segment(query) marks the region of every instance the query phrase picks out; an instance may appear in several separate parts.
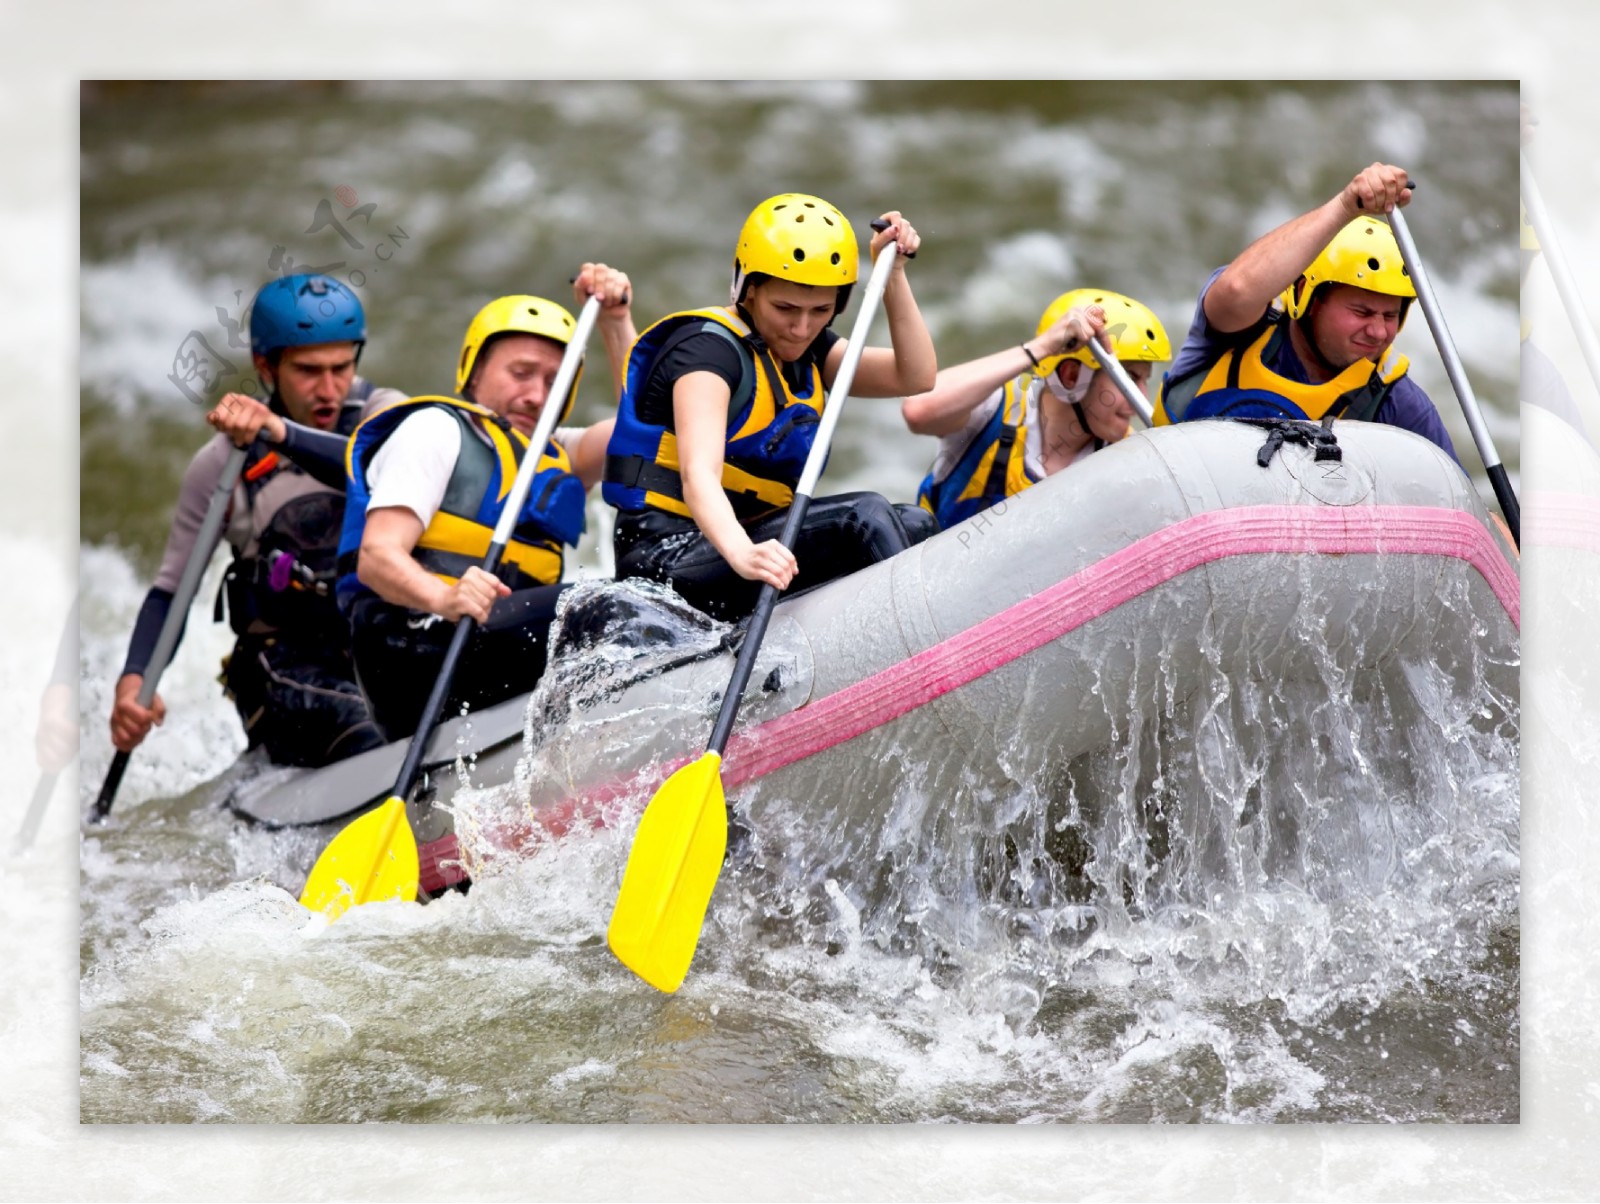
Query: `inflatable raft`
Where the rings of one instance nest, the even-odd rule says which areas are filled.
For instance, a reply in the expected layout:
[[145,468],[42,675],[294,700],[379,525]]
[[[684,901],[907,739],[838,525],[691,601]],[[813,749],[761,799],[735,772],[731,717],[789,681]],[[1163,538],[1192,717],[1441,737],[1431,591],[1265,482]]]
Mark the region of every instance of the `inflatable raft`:
[[[1141,432],[889,561],[779,605],[724,759],[723,780],[738,817],[754,829],[798,821],[838,865],[873,861],[897,841],[926,841],[956,798],[965,822],[988,823],[983,807],[1012,808],[1083,756],[1142,736],[1136,717],[1210,705],[1206,699],[1242,679],[1316,692],[1403,666],[1424,666],[1432,694],[1469,689],[1516,704],[1520,605],[1516,559],[1460,468],[1429,442],[1393,427],[1342,422],[1319,453],[1305,424],[1282,445],[1261,425],[1202,421]],[[672,614],[653,624],[650,598],[627,604],[620,643],[583,621],[576,639],[565,625],[625,585],[585,588],[563,619],[564,640],[586,667],[579,681],[566,680],[560,655],[537,693],[443,725],[429,744],[427,788],[412,807],[426,892],[444,889],[466,874],[451,807],[465,758],[472,787],[502,785],[514,797],[490,820],[470,806],[472,857],[568,826],[577,815],[630,824],[661,780],[702,751],[731,669],[738,632]],[[252,821],[272,826],[343,823],[386,796],[406,749],[396,744],[318,771],[264,780],[236,793],[229,806]],[[676,625],[676,645],[649,648],[648,630]]]

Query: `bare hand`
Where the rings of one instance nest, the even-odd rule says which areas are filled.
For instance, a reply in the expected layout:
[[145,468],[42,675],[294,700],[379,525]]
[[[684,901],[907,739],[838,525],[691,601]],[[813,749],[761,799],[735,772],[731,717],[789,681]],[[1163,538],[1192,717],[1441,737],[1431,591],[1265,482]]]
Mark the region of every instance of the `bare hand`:
[[456,621],[464,617],[470,617],[480,624],[487,622],[494,603],[498,598],[508,596],[513,591],[500,580],[477,566],[470,566],[456,583],[447,588],[435,612],[448,620]]
[[237,446],[247,446],[265,430],[269,442],[280,443],[286,438],[286,429],[282,418],[271,411],[268,406],[243,393],[228,393],[206,416],[207,422],[221,432],[229,436]]
[[1400,167],[1375,162],[1354,177],[1340,195],[1341,202],[1351,218],[1360,214],[1388,213],[1397,206],[1404,207],[1411,199],[1408,171]]
[[870,257],[875,261],[879,252],[891,242],[897,243],[898,253],[893,270],[903,272],[905,260],[914,254],[920,245],[920,236],[912,225],[897,211],[887,211],[876,220],[890,223],[884,230],[874,232],[870,245]]
[[602,322],[620,322],[628,319],[630,314],[631,286],[628,276],[623,272],[601,263],[585,263],[574,281],[574,294],[580,307],[592,296],[597,296],[602,303],[598,320]]
[[110,723],[113,746],[120,752],[131,752],[145,739],[153,725],[161,725],[166,715],[165,705],[159,694],[155,695],[148,709],[138,704],[137,697],[143,683],[142,674],[126,674],[115,685],[114,702]]
[[730,565],[741,578],[769,583],[779,590],[786,589],[797,572],[798,565],[793,553],[778,540],[768,540],[758,544],[749,544],[730,558]]
[[1102,337],[1106,323],[1104,310],[1101,306],[1092,304],[1072,307],[1035,342],[1043,341],[1044,347],[1029,347],[1040,358],[1067,354],[1086,346],[1091,337]]

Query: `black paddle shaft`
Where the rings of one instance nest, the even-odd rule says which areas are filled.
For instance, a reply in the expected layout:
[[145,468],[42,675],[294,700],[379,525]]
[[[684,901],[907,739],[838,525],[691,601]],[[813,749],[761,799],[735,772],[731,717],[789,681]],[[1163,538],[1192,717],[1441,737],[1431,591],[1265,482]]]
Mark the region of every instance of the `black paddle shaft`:
[[[723,697],[718,717],[707,750],[721,755],[731,734],[743,693],[753,672],[755,662],[780,593],[771,583],[764,583],[749,622],[730,682]],[[782,544],[792,551],[811,502],[810,496],[804,493],[796,495],[790,507],[781,537]]]
[[131,753],[118,750],[113,759],[91,811],[90,822],[96,824],[102,823],[111,810],[122,780],[129,763]]
[[[438,723],[450,690],[455,672],[476,624],[472,616],[463,616],[458,623],[406,754],[392,794],[406,801],[418,775],[426,747]],[[492,542],[481,569],[492,575],[496,572],[504,555],[505,545]]]
[[1503,464],[1498,463],[1486,468],[1492,487],[1512,535],[1514,543],[1520,550],[1520,504]]
[[[232,494],[251,450],[264,447],[259,437],[248,447],[233,447],[214,488],[195,540],[144,674],[138,697],[139,704],[147,708],[152,705],[158,684],[176,648],[190,607],[230,506]],[[129,762],[130,753],[118,751],[113,760],[89,816],[91,824],[103,823],[111,809]]]

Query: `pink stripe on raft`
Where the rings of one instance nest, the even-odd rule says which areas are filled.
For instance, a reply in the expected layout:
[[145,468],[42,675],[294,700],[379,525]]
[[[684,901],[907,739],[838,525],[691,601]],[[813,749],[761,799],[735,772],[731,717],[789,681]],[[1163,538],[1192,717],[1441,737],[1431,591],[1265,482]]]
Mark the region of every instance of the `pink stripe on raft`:
[[1584,494],[1530,491],[1523,498],[1523,517],[1527,543],[1531,547],[1557,547],[1600,552],[1600,500]]
[[730,738],[722,779],[730,789],[863,734],[1023,656],[1173,578],[1211,562],[1233,556],[1280,553],[1349,554],[1378,553],[1444,556],[1465,561],[1481,574],[1516,625],[1521,626],[1519,581],[1486,528],[1470,515],[1454,509],[1400,506],[1333,508],[1264,505],[1207,512],[1160,530],[960,633],[825,698]]
[[[1280,553],[1355,554],[1378,553],[1444,556],[1467,562],[1481,574],[1516,625],[1520,626],[1520,590],[1517,576],[1490,533],[1472,516],[1452,509],[1397,506],[1353,508],[1284,506],[1229,509],[1201,514],[1146,537],[957,635],[814,703],[731,737],[721,777],[729,790],[876,728],[1028,653],[1149,590],[1204,564],[1232,556]],[[607,804],[646,797],[693,756],[653,765],[594,787],[558,808],[557,825],[539,824],[556,836],[579,818],[601,823]],[[429,845],[424,856],[423,888],[440,889],[458,869],[450,863],[458,854],[453,836]]]

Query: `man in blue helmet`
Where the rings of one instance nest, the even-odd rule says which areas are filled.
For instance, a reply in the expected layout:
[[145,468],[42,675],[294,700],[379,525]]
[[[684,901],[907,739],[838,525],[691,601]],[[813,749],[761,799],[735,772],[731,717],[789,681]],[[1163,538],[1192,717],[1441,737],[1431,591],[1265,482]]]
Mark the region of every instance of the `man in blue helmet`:
[[[223,684],[238,709],[251,748],[263,747],[274,763],[320,766],[383,743],[354,679],[347,628],[331,592],[344,503],[343,493],[317,480],[296,464],[258,444],[248,456],[223,531],[235,554],[224,584],[229,618],[238,639],[224,666]],[[238,394],[224,398],[215,411],[251,409],[262,416],[254,425],[290,425],[343,437],[352,432],[363,416],[405,396],[395,390],[378,389],[355,373],[367,334],[360,299],[343,283],[322,275],[296,275],[268,282],[254,298],[250,324],[252,361],[270,397],[266,407]],[[110,718],[113,744],[129,752],[165,717],[165,705],[158,694],[147,709],[136,701],[142,679],[184,566],[193,554],[208,558],[215,549],[195,547],[208,499],[218,486],[232,442],[220,433],[198,451],[187,469],[160,568],[136,622]]]

